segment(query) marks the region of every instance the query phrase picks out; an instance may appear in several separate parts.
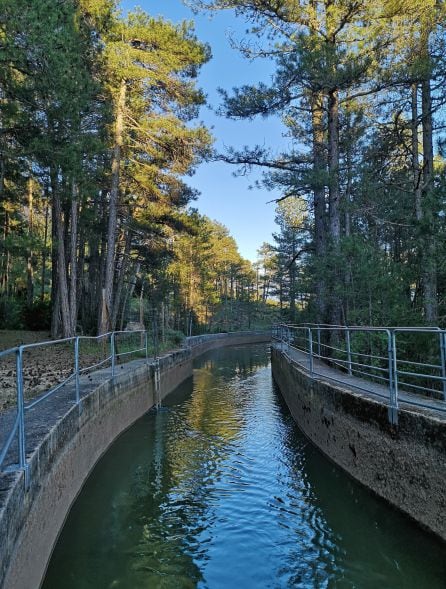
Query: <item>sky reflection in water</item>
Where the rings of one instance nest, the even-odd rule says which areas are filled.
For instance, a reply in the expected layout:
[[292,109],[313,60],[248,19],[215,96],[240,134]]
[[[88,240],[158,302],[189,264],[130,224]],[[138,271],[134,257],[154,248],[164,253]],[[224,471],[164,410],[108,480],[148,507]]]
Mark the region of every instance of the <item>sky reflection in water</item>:
[[170,588],[248,589],[296,587],[309,588],[433,589],[446,587],[445,548],[358,485],[325,458],[299,433],[272,383],[267,348],[261,345],[211,351],[196,362],[195,375],[168,398],[162,410],[150,412],[119,438],[96,467],[72,509],[51,560],[43,589],[129,589]]

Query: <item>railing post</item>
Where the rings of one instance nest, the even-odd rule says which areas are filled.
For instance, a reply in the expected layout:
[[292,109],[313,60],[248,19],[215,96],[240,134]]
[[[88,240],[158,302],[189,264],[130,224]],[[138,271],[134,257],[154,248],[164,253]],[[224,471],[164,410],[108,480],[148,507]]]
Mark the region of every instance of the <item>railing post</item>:
[[388,353],[388,369],[389,391],[389,402],[392,396],[393,384],[393,363],[392,340],[392,336],[390,330],[386,330],[387,335]]
[[439,333],[440,341],[441,366],[441,370],[443,381],[442,379],[443,400],[446,400],[446,332],[443,331]]
[[114,378],[115,374],[115,332],[112,332],[111,335],[110,346],[111,344],[111,375],[112,379]]
[[321,357],[321,333],[320,326],[318,326],[317,329],[317,339],[318,355],[320,359]]
[[395,330],[387,330],[388,338],[388,359],[389,381],[389,405],[388,412],[389,420],[392,425],[398,425],[398,386],[397,363],[396,341]]
[[19,467],[24,471],[25,481],[25,488],[28,489],[29,485],[29,479],[28,466],[26,463],[26,442],[25,419],[24,396],[23,367],[23,349],[21,345],[16,354],[16,374],[17,396],[17,409],[19,418],[18,427],[18,443]]
[[79,363],[79,336],[77,336],[75,340],[75,388],[76,400],[76,404],[79,404],[80,400],[80,386]]
[[157,328],[157,323],[156,316],[154,313],[152,321],[152,329],[153,333],[152,334],[153,338],[154,352],[154,356],[156,360],[158,357],[158,349]]
[[147,329],[144,333],[145,337],[145,355],[146,363],[148,363],[148,334]]
[[351,347],[350,332],[348,328],[347,327],[346,334],[347,353],[348,365],[348,374],[352,376],[352,360]]
[[159,407],[161,407],[161,375],[160,362],[158,358],[157,361],[157,365],[158,383],[158,397]]
[[311,328],[308,328],[308,333],[309,353],[309,368],[310,374],[312,377],[313,373],[313,367],[314,369],[313,362],[313,339],[312,332]]
[[156,409],[160,408],[161,404],[160,387],[160,365],[158,357],[155,361],[154,373],[155,385],[155,395]]

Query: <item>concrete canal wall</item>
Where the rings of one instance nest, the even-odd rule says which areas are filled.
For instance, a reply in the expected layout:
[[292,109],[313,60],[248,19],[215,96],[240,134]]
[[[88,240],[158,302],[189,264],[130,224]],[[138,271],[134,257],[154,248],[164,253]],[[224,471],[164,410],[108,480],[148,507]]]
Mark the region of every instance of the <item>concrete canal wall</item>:
[[[138,363],[118,371],[114,379],[105,381],[63,416],[29,457],[30,473],[30,487],[25,489],[23,472],[18,472],[12,477],[0,515],[0,586],[4,589],[37,589],[41,584],[51,552],[71,506],[89,474],[98,460],[116,438],[155,404],[155,364]],[[188,338],[186,348],[168,353],[159,359],[160,375],[159,395],[162,399],[192,374],[192,360],[205,351],[222,346],[269,341],[269,335],[264,333],[246,332],[234,334],[220,334]]]
[[272,349],[272,364],[273,376],[296,422],[305,435],[331,459],[357,480],[423,526],[446,541],[446,423],[445,419],[412,407],[400,406],[398,426],[393,426],[389,423],[386,405],[363,394],[323,380],[310,377],[308,373],[293,363],[277,348]]

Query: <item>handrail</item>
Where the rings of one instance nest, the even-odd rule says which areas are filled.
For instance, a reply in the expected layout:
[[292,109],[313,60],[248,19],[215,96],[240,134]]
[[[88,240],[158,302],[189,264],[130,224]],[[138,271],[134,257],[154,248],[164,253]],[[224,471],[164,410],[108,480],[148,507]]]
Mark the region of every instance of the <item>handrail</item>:
[[[71,402],[75,405],[81,404],[80,377],[89,371],[107,365],[108,375],[111,380],[115,377],[116,365],[120,358],[127,357],[132,354],[140,354],[148,364],[150,354],[154,359],[159,371],[159,335],[156,326],[149,330],[126,331],[118,330],[95,336],[80,335],[56,340],[50,340],[17,346],[0,352],[0,360],[8,356],[15,357],[15,367],[14,382],[16,399],[15,404],[16,414],[11,416],[11,423],[9,432],[4,432],[4,438],[0,440],[0,473],[7,471],[23,470],[25,474],[25,485],[29,484],[28,464],[26,458],[26,417],[29,412],[59,391],[66,385],[74,381],[74,398]],[[49,389],[39,394],[34,398],[27,401],[25,397],[24,356],[28,350],[35,350],[42,347],[50,348],[56,346],[69,346],[71,355],[71,372]],[[83,347],[89,341],[104,347],[102,357],[98,362],[96,357],[86,366],[82,366]],[[16,442],[18,461],[4,467],[5,463]],[[122,340],[131,336],[137,339],[129,348],[120,348],[123,344]],[[232,332],[239,334],[251,334],[270,333],[270,330],[252,330],[241,332]],[[187,338],[188,347],[192,347],[196,344],[194,338]],[[203,334],[223,337],[228,334]]]
[[[29,479],[28,467],[26,459],[26,429],[25,425],[27,412],[43,402],[65,386],[74,380],[75,399],[74,404],[81,403],[80,387],[80,375],[106,364],[110,364],[110,379],[115,377],[115,364],[120,357],[142,352],[147,362],[149,357],[149,347],[150,335],[153,343],[152,348],[155,360],[158,356],[158,339],[155,331],[139,330],[137,331],[119,331],[109,332],[96,336],[88,336],[82,335],[54,340],[49,340],[17,346],[0,352],[0,360],[6,357],[15,355],[15,371],[16,413],[9,431],[0,449],[0,470],[11,471],[20,469],[25,471],[25,482]],[[27,351],[62,345],[72,347],[72,369],[69,375],[62,379],[57,384],[30,401],[25,401],[24,366],[24,355]],[[104,347],[110,352],[99,361],[91,363],[87,366],[81,366],[81,357],[82,353],[81,344],[87,341],[99,343],[104,342]],[[123,335],[128,336],[139,336],[141,340],[136,347],[120,352],[116,348],[116,338],[121,339]],[[18,462],[3,468],[5,462],[10,451],[13,447],[15,439],[17,443]]]
[[[318,361],[323,365],[330,366],[351,376],[358,376],[364,380],[379,382],[387,385],[387,399],[389,410],[389,419],[392,424],[398,424],[398,409],[402,391],[404,390],[404,402],[432,409],[433,405],[419,399],[419,395],[441,397],[434,407],[446,412],[446,330],[439,327],[384,327],[354,326],[307,323],[296,325],[283,323],[273,326],[273,338],[281,343],[283,350],[295,349],[307,358],[310,376],[317,374],[314,362]],[[404,356],[408,347],[413,346],[419,355],[419,350],[410,339],[412,335],[419,343],[422,336],[428,337],[428,341],[423,343],[424,362],[412,357]],[[355,336],[361,333],[371,336],[366,341]],[[363,389],[362,385],[352,381],[352,386]],[[417,392],[418,398],[414,397],[413,389]],[[334,380],[338,378],[324,375]]]

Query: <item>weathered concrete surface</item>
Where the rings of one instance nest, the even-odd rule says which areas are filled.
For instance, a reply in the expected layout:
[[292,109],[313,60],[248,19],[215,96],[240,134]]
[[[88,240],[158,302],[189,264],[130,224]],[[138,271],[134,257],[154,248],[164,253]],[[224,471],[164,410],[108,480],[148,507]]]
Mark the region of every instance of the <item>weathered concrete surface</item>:
[[[119,369],[114,379],[103,382],[83,398],[81,404],[73,406],[50,430],[39,442],[29,455],[31,486],[25,491],[24,474],[20,472],[2,477],[5,497],[0,512],[0,586],[4,589],[37,589],[40,585],[53,548],[71,505],[96,462],[118,435],[144,414],[155,402],[155,388],[154,384],[155,364],[139,360]],[[160,388],[159,393],[161,400],[192,373],[192,359],[207,350],[216,347],[269,340],[269,335],[252,333],[189,337],[186,347],[168,354],[159,359],[160,373]]]
[[384,403],[359,392],[319,379],[312,379],[306,370],[290,362],[278,348],[272,348],[272,366],[273,376],[296,422],[307,437],[329,457],[353,477],[423,526],[446,541],[446,423],[445,419],[404,406],[400,408],[398,426],[391,426],[388,420],[387,407]]

